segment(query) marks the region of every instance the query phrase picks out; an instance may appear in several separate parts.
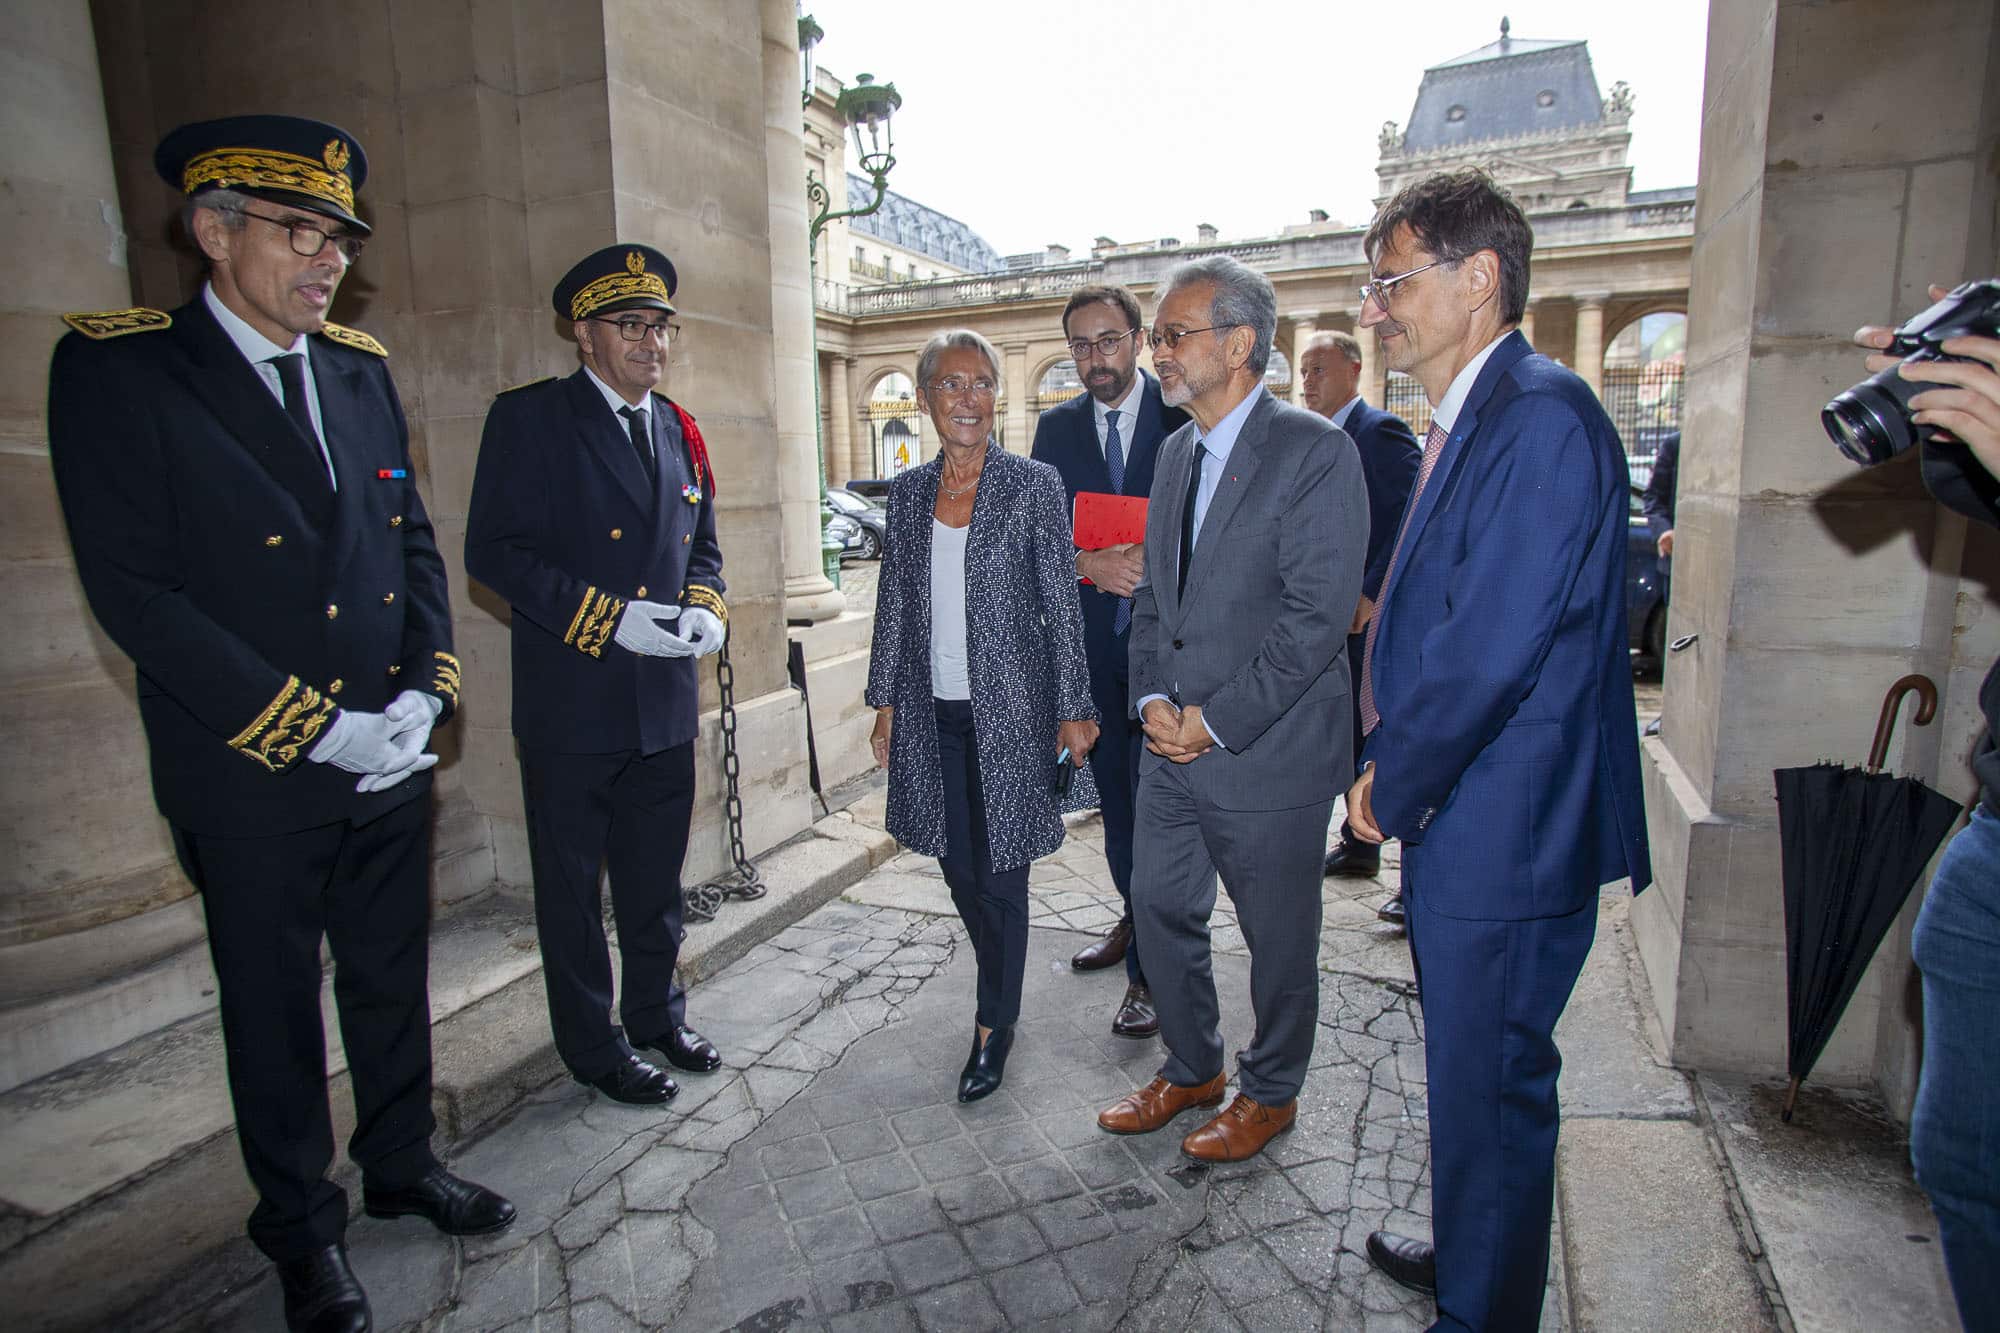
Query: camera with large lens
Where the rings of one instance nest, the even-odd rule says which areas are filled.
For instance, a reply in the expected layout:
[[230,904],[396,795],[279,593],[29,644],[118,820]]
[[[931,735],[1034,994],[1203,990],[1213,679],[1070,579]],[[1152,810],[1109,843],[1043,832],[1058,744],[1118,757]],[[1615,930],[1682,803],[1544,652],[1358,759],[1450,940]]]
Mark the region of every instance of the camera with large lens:
[[[1823,426],[1844,455],[1859,464],[1872,467],[1907,450],[1918,440],[1918,427],[1911,421],[1909,398],[1938,385],[1906,380],[1899,375],[1900,361],[1838,395],[1822,409]],[[1962,283],[1934,305],[1897,328],[1885,353],[1909,362],[1966,360],[1943,353],[1940,345],[1947,339],[1964,336],[2000,337],[2000,280]]]

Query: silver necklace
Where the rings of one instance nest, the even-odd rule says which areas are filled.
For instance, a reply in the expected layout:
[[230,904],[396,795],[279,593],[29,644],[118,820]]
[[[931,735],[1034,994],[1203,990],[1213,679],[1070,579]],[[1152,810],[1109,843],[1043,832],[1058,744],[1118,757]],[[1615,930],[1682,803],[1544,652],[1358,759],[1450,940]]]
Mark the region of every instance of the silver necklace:
[[961,488],[954,489],[944,483],[942,472],[940,472],[940,488],[948,498],[957,499],[977,488],[981,477],[977,474],[969,484]]

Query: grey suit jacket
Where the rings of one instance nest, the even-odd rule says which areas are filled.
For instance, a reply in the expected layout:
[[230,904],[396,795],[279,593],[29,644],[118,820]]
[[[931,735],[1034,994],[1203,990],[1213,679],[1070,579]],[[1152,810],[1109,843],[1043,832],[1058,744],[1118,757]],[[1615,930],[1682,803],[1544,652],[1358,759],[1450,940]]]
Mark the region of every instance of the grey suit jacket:
[[[1181,516],[1189,479],[1196,426],[1190,422],[1164,441],[1149,502],[1144,580],[1135,593],[1131,647],[1131,698],[1165,693],[1183,706],[1201,704],[1209,725],[1231,748],[1216,747],[1188,766],[1196,790],[1226,810],[1283,809],[1331,799],[1352,780],[1351,708],[1345,637],[1361,588],[1369,531],[1368,503],[1360,456],[1347,434],[1316,414],[1279,402],[1260,386],[1197,536],[1184,596],[1176,587]],[[1141,758],[1141,777],[1167,761],[1148,749]]]

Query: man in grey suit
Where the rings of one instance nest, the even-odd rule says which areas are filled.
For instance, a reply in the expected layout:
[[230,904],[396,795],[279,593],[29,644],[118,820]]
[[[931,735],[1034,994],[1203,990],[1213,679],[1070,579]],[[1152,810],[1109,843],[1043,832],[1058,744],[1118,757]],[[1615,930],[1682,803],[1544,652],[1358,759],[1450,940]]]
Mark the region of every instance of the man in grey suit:
[[1129,690],[1146,736],[1138,799],[1132,910],[1169,1055],[1155,1080],[1100,1114],[1101,1128],[1123,1134],[1155,1132],[1187,1108],[1220,1104],[1226,1085],[1208,928],[1220,872],[1251,953],[1256,1037],[1239,1057],[1239,1094],[1226,1110],[1182,1140],[1182,1153],[1198,1161],[1243,1161],[1292,1124],[1316,1032],[1322,857],[1332,803],[1353,773],[1346,632],[1360,594],[1369,529],[1368,501],[1359,455],[1346,433],[1318,415],[1278,402],[1262,385],[1276,324],[1275,296],[1266,278],[1221,255],[1184,264],[1168,274],[1150,336],[1165,400],[1194,417],[1163,443],[1148,508],[1144,580],[1134,593]]

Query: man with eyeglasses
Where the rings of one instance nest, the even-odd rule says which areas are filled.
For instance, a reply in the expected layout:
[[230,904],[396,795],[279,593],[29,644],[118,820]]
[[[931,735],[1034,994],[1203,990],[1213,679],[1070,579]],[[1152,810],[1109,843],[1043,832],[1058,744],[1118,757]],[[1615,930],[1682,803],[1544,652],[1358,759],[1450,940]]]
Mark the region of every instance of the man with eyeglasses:
[[[1158,443],[1187,420],[1185,411],[1164,405],[1157,379],[1138,367],[1141,321],[1138,300],[1123,286],[1090,286],[1072,293],[1061,317],[1067,346],[1086,391],[1040,416],[1031,457],[1053,465],[1061,475],[1073,507],[1078,491],[1146,497],[1151,490]],[[1116,1035],[1142,1039],[1158,1033],[1158,1019],[1134,937],[1131,901],[1134,813],[1142,732],[1128,709],[1128,656],[1132,595],[1144,573],[1143,544],[1131,543],[1075,554],[1085,628],[1085,650],[1102,732],[1089,760],[1100,797],[1106,855],[1113,882],[1125,906],[1120,920],[1107,934],[1072,957],[1075,970],[1092,971],[1124,962],[1129,984],[1111,1027]]]
[[278,1271],[288,1326],[319,1331],[366,1329],[370,1310],[344,1253],[347,1195],[325,1177],[334,1153],[320,1002],[322,938],[336,961],[333,987],[357,1111],[348,1153],[361,1168],[365,1211],[376,1216],[419,1215],[452,1236],[499,1231],[515,1217],[507,1200],[446,1172],[433,1154],[428,956],[431,730],[454,710],[459,692],[444,569],[415,480],[402,409],[379,342],[325,318],[369,227],[353,211],[366,168],[361,146],[336,126],[292,117],[248,116],[180,126],[157,146],[155,167],[185,197],[181,220],[208,266],[200,294],[172,313],[144,308],[69,316],[50,371],[49,446],[80,577],[97,619],[134,662],[158,805],[205,910],[239,1143],[258,1197],[247,1231]]
[[[1348,665],[1356,703],[1352,714],[1354,762],[1358,768],[1363,737],[1358,703],[1363,634],[1384,576],[1391,546],[1418,467],[1420,451],[1412,431],[1401,417],[1368,404],[1358,391],[1362,360],[1359,340],[1345,331],[1325,330],[1313,334],[1298,358],[1306,405],[1349,433],[1361,458],[1370,504],[1370,531],[1362,592],[1348,634]],[[1338,843],[1325,859],[1323,872],[1329,876],[1372,878],[1380,871],[1380,846],[1356,839],[1344,822]],[[1405,918],[1401,892],[1377,909],[1380,919],[1400,926]]]
[[1345,637],[1361,587],[1369,517],[1360,461],[1348,436],[1323,418],[1275,399],[1263,384],[1276,326],[1276,297],[1266,277],[1225,255],[1183,263],[1167,275],[1155,314],[1151,344],[1166,403],[1186,407],[1192,420],[1162,443],[1148,510],[1144,576],[1135,593],[1130,659],[1131,695],[1145,734],[1136,819],[1133,910],[1167,1055],[1152,1081],[1099,1114],[1099,1127],[1117,1135],[1158,1132],[1186,1110],[1220,1104],[1228,1083],[1211,954],[1210,924],[1220,876],[1252,958],[1250,994],[1256,1034],[1237,1059],[1239,1093],[1226,1109],[1182,1138],[1182,1154],[1206,1163],[1246,1160],[1293,1125],[1317,1030],[1323,851],[1334,800],[1352,775]]
[[1623,588],[1629,523],[1627,464],[1618,434],[1587,383],[1532,348],[1517,330],[1527,298],[1532,231],[1517,204],[1480,170],[1438,173],[1406,187],[1377,214],[1364,243],[1375,276],[1363,289],[1362,325],[1376,336],[1388,366],[1417,378],[1435,409],[1423,456],[1367,634],[1363,666],[1364,769],[1348,793],[1349,824],[1364,841],[1401,838],[1408,933],[1421,990],[1429,1104],[1433,1243],[1376,1231],[1366,1242],[1371,1261],[1396,1282],[1436,1295],[1437,1329],[1521,1333],[1537,1329],[1545,1289],[1559,1119],[1555,1027],[1592,944],[1602,884],[1628,877],[1636,891],[1650,882]]
[[[512,606],[512,729],[517,739],[545,985],[557,1051],[576,1079],[618,1103],[659,1105],[678,1093],[673,1078],[637,1052],[652,1049],[678,1070],[706,1074],[722,1064],[717,1048],[686,1024],[686,997],[674,974],[684,930],[681,880],[694,796],[700,659],[722,649],[727,617],[714,510],[715,480],[694,418],[658,390],[674,338],[676,269],[652,246],[616,243],[579,260],[553,289],[553,306],[572,331],[582,364],[574,374],[514,388],[497,396],[486,421],[469,508],[466,570]],[[600,870],[607,867],[621,953],[620,1024],[611,1022],[612,974],[601,914]]]

